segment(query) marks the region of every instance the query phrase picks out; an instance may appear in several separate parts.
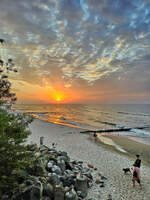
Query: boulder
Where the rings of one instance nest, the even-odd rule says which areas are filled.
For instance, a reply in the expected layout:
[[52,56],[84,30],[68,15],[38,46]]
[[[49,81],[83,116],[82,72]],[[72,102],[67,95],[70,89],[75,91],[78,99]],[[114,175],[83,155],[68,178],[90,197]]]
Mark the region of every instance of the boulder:
[[40,187],[38,187],[33,185],[28,187],[24,190],[25,191],[21,193],[21,198],[19,199],[24,200],[39,200],[40,198]]
[[54,200],[64,200],[65,191],[63,187],[61,185],[57,185],[55,188],[54,195]]
[[65,196],[65,200],[78,200],[78,198],[77,194],[73,188],[71,191],[66,192]]
[[43,196],[47,196],[51,198],[54,198],[54,187],[52,185],[48,183],[49,184],[44,184],[43,187]]
[[47,181],[53,185],[59,185],[60,183],[60,178],[57,174],[53,173],[49,173],[48,175],[49,177]]
[[66,165],[64,160],[58,160],[57,165],[59,166],[63,173],[64,173],[64,172],[66,169]]
[[62,172],[60,167],[56,165],[55,164],[52,168],[52,172],[59,175],[62,175]]
[[74,185],[75,183],[75,181],[73,177],[71,176],[66,175],[61,178],[63,183],[63,186],[66,187],[66,186],[69,187],[70,185]]
[[46,196],[43,196],[42,200],[51,200],[51,198]]
[[88,184],[87,177],[83,175],[81,177],[81,175],[77,177],[75,183],[75,188],[77,191],[81,191],[84,195],[82,196],[86,197],[87,196],[88,188]]

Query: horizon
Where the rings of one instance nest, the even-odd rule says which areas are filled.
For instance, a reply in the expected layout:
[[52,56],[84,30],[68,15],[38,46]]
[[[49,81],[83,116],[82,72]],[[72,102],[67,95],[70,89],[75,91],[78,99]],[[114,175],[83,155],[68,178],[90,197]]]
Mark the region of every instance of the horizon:
[[44,104],[40,103],[17,103],[13,105],[67,105],[65,104],[74,105],[84,105],[82,104],[86,105],[90,105],[88,104],[93,105],[150,105],[150,103],[92,103],[94,102],[86,103],[59,103],[55,102],[57,103],[42,103]]
[[18,104],[52,104],[150,104],[150,72],[149,68],[150,64],[150,33],[150,2],[147,0],[117,0],[112,0],[111,5],[109,0],[102,1],[96,0],[63,0],[59,1],[55,0],[25,0],[19,1],[1,0],[0,13],[0,38],[4,38],[6,42],[5,46],[0,44],[0,58],[8,59],[12,57],[19,73],[9,75],[12,85],[12,90],[16,93],[18,100]]

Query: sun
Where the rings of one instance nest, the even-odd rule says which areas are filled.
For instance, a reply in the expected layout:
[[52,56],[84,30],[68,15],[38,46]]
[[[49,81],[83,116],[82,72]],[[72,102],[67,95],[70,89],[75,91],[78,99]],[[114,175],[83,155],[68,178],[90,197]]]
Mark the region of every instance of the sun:
[[64,93],[59,91],[55,91],[52,96],[54,101],[58,103],[62,102],[64,99]]
[[56,101],[59,102],[61,101],[61,97],[57,96],[59,97],[56,97]]

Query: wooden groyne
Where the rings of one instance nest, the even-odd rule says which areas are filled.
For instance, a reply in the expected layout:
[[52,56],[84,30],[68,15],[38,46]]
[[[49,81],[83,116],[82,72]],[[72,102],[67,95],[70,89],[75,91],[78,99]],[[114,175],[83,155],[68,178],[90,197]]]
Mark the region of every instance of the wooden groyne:
[[131,129],[143,129],[150,128],[150,127],[134,127],[130,128],[123,128],[109,129],[103,129],[94,131],[92,130],[81,131],[80,133],[97,133],[112,132],[118,132],[131,131]]

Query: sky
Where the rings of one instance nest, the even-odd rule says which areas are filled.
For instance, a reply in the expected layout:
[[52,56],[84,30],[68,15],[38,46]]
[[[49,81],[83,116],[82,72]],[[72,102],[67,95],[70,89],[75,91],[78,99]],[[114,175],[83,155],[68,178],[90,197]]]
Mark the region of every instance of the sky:
[[150,0],[53,0],[0,0],[0,38],[6,39],[6,45],[0,45],[0,57],[4,59],[11,58],[14,60],[15,64],[18,69],[18,73],[10,74],[13,89],[16,93],[18,98],[18,103],[53,103],[57,102],[62,103],[150,103]]

